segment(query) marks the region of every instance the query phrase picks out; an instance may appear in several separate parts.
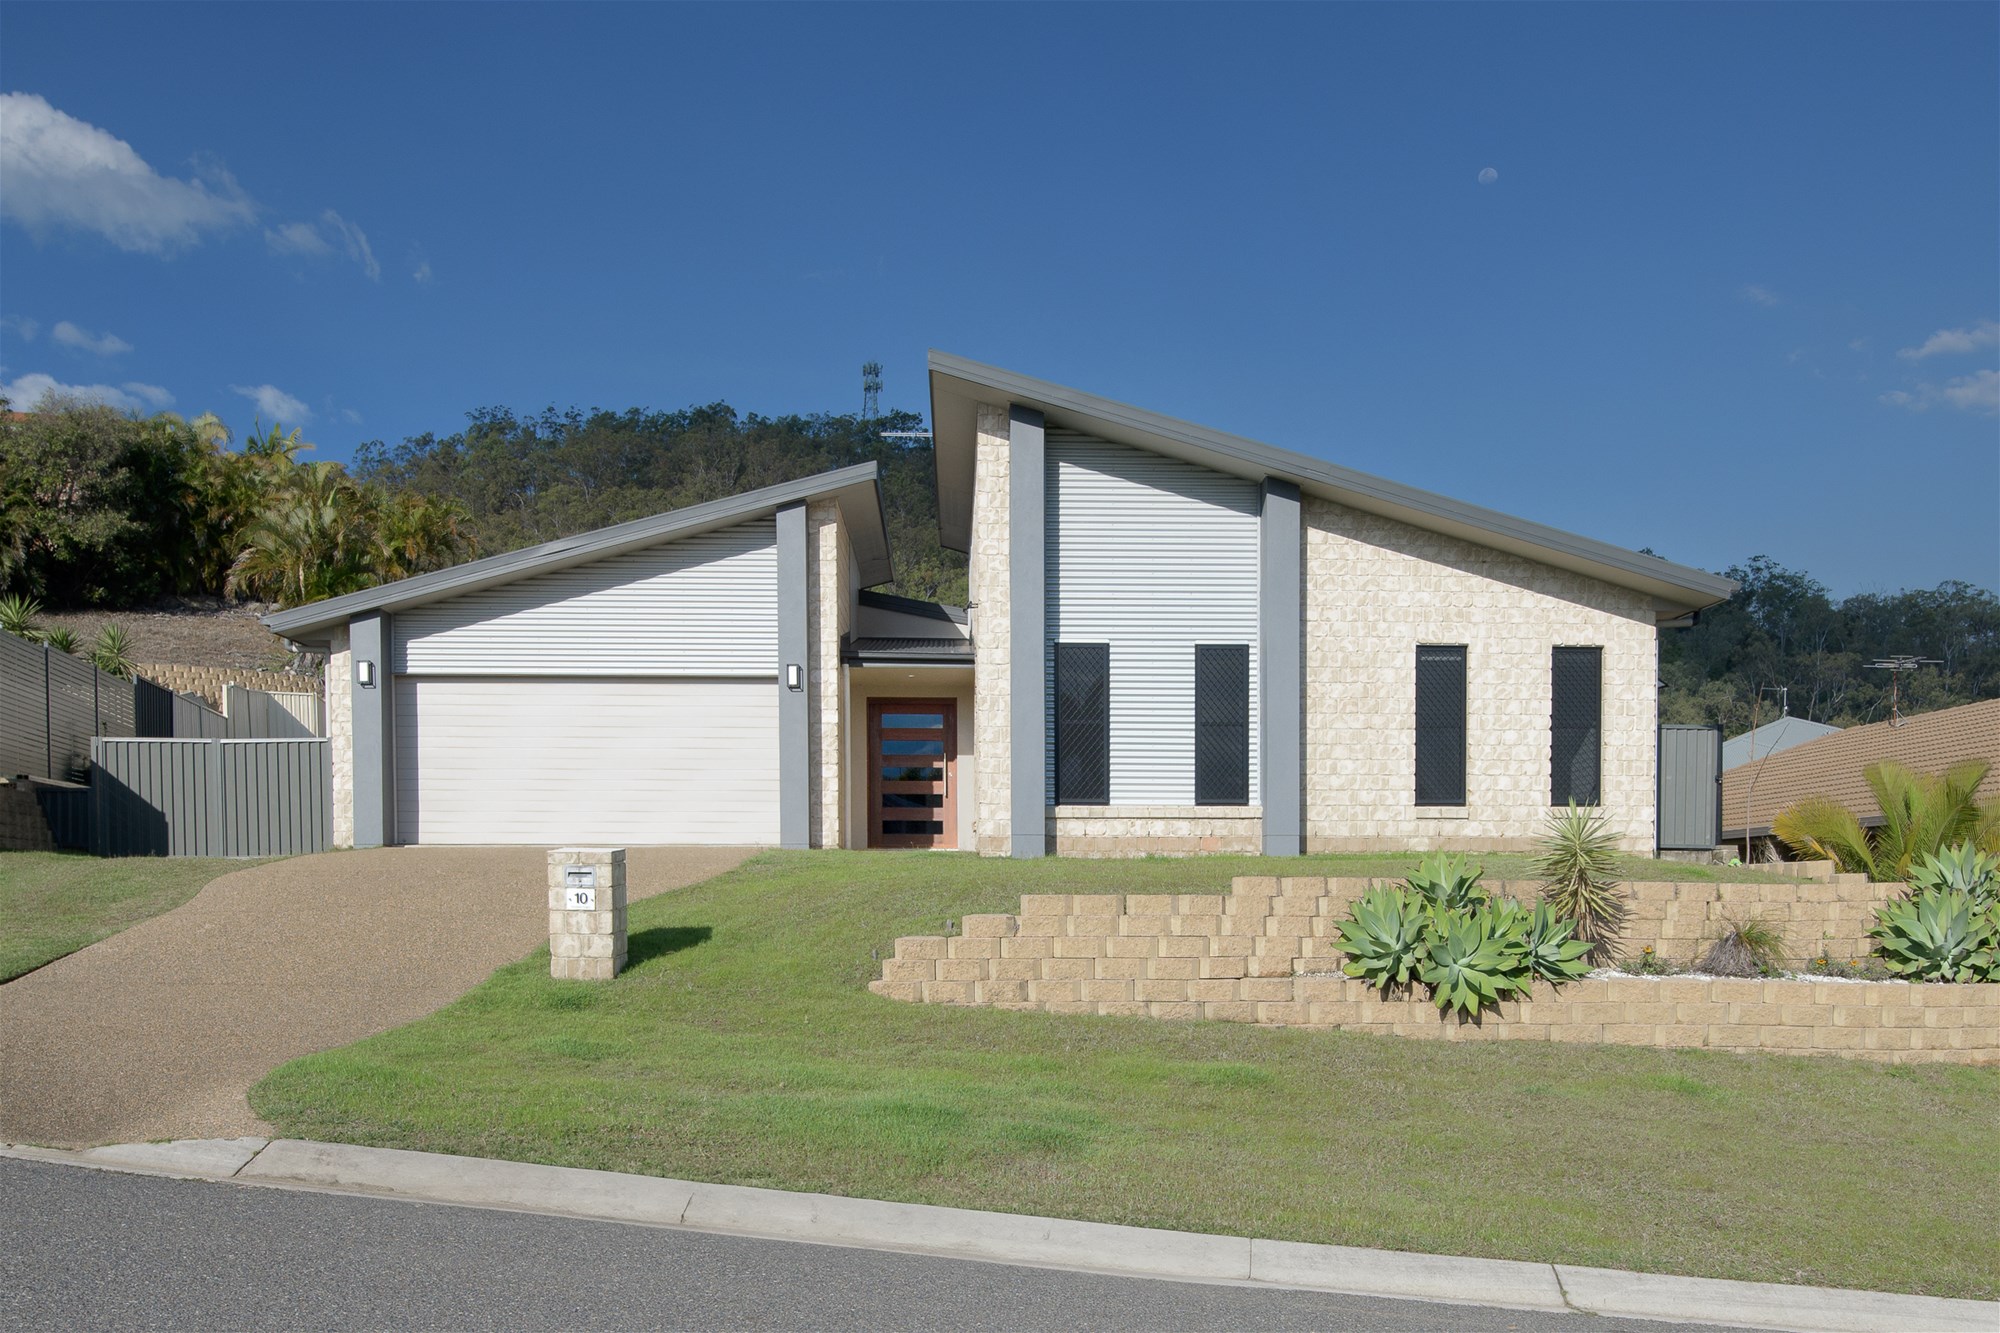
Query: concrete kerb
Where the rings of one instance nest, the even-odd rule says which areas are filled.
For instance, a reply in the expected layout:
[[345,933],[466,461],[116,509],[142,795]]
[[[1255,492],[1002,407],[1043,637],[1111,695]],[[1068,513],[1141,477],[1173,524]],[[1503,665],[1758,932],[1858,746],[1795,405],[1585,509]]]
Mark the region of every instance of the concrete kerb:
[[73,1152],[0,1144],[0,1155],[135,1173],[513,1210],[796,1241],[1163,1279],[1252,1284],[1417,1300],[1826,1333],[1870,1333],[1874,1330],[1991,1333],[2000,1326],[2000,1303],[1671,1276],[1538,1263],[1454,1257],[1231,1237],[703,1183],[601,1171],[304,1141],[248,1138],[116,1145]]

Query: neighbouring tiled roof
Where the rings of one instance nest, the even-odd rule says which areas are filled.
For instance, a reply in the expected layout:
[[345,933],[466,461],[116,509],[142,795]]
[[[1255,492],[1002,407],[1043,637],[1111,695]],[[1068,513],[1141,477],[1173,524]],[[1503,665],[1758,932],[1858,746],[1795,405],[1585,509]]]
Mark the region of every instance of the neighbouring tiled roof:
[[923,638],[903,637],[850,638],[844,645],[843,658],[849,662],[868,660],[971,662],[975,659],[973,644],[965,639],[954,637]]
[[1726,771],[1723,775],[1723,828],[1725,840],[1744,836],[1746,823],[1752,836],[1767,833],[1773,817],[1808,797],[1823,796],[1852,811],[1862,822],[1879,822],[1879,810],[1862,774],[1865,766],[1883,759],[1895,760],[1920,773],[1936,773],[1969,759],[1984,759],[1993,765],[1977,792],[1981,801],[2000,797],[2000,700],[1990,700],[1905,718],[1898,727],[1885,722],[1849,728]]

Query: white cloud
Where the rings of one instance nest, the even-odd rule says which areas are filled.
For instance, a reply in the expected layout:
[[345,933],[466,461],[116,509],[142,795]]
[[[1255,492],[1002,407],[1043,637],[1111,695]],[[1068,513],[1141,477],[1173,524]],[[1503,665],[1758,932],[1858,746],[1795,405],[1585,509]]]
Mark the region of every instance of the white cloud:
[[337,248],[359,265],[371,280],[379,281],[380,269],[365,232],[332,209],[326,209],[317,222],[292,222],[264,232],[266,243],[275,253],[322,257],[333,254]]
[[95,232],[123,250],[162,254],[196,244],[205,232],[229,229],[253,221],[255,206],[224,170],[210,170],[207,181],[161,177],[130,145],[106,131],[63,113],[36,94],[0,93],[0,174],[6,181],[0,213],[37,234],[67,227]]
[[38,321],[31,318],[16,316],[0,316],[0,327],[10,330],[23,341],[32,342],[41,330]]
[[247,398],[255,404],[260,416],[269,418],[274,425],[281,422],[295,426],[301,425],[310,420],[312,414],[302,401],[271,384],[253,386],[230,385],[232,391]]
[[1936,355],[1963,354],[2000,343],[2000,324],[1992,320],[1984,320],[1970,327],[1958,329],[1946,329],[1935,332],[1920,347],[1900,349],[1898,355],[1904,359],[1919,360]]
[[156,411],[165,409],[173,404],[174,396],[163,387],[137,382],[126,382],[121,387],[125,392],[145,401]]
[[1741,294],[1744,299],[1767,308],[1780,304],[1781,298],[1775,291],[1761,285],[1751,284],[1741,288]]
[[32,410],[48,397],[67,398],[106,405],[122,411],[140,412],[161,410],[173,404],[173,395],[162,387],[129,381],[121,386],[100,384],[84,385],[65,384],[44,373],[32,372],[21,376],[11,382],[0,382],[0,391],[18,410]]
[[1913,391],[1895,390],[1877,396],[1880,402],[1915,412],[1924,412],[1941,405],[1964,411],[1989,415],[2000,414],[2000,371],[1989,368],[1951,379],[1941,385],[1929,382],[1920,383]]
[[342,419],[348,424],[357,425],[363,424],[363,417],[355,410],[351,408],[343,408],[340,414]]
[[51,335],[54,342],[63,346],[107,357],[133,351],[131,344],[109,332],[99,335],[93,335],[70,321],[61,321],[55,325]]
[[433,270],[427,259],[418,263],[411,275],[414,281],[421,286],[430,286],[434,280]]
[[267,229],[264,234],[268,246],[276,253],[293,253],[316,257],[330,253],[331,247],[315,226],[308,222],[294,222],[272,229]]

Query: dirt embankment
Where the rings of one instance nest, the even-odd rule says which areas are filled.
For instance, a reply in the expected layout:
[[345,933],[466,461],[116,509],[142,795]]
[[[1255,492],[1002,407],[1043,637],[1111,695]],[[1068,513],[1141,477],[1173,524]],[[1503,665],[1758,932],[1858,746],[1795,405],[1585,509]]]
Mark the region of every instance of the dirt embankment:
[[294,657],[282,639],[266,630],[257,618],[276,607],[258,603],[234,603],[212,598],[171,598],[144,608],[43,613],[38,620],[44,627],[65,627],[75,635],[80,650],[86,652],[105,624],[116,624],[129,636],[131,660],[138,663],[165,663],[240,669],[283,670]]

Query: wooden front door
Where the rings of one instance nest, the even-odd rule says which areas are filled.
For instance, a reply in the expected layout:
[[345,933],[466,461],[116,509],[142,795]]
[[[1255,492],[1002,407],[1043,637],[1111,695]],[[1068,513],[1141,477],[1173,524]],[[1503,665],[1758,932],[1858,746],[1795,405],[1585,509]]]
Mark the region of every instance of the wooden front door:
[[954,699],[878,699],[869,701],[868,726],[869,768],[869,843],[870,847],[951,849],[956,847],[956,726]]

